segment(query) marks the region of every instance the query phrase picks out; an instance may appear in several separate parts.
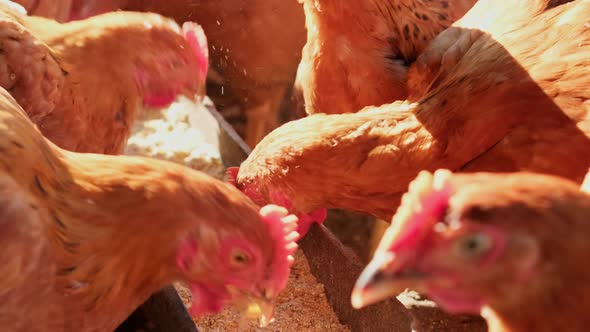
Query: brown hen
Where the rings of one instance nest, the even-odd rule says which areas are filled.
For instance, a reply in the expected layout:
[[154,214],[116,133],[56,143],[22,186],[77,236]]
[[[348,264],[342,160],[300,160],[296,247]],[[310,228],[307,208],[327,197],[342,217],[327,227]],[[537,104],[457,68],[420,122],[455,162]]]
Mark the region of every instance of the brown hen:
[[[303,10],[296,0],[219,0],[215,1],[195,0],[188,1],[182,0],[156,1],[150,0],[39,0],[44,6],[57,8],[52,10],[38,10],[29,4],[29,12],[39,16],[52,15],[67,7],[70,12],[69,17],[63,20],[80,19],[117,9],[155,12],[175,19],[180,23],[190,20],[196,21],[203,26],[209,40],[212,66],[223,76],[215,79],[222,87],[221,95],[233,94],[239,105],[245,110],[246,120],[246,127],[244,131],[238,128],[250,146],[254,146],[262,137],[277,126],[277,114],[285,93],[294,80],[297,66],[301,58],[301,49],[305,42],[305,31]],[[26,4],[28,0],[18,0],[21,4]]]
[[11,93],[48,138],[61,147],[72,151],[116,154],[122,151],[139,106],[162,107],[170,104],[180,93],[194,99],[197,94],[203,94],[207,65],[206,40],[200,27],[189,23],[180,28],[174,21],[155,14],[125,13],[121,12],[102,15],[86,20],[64,24],[38,17],[28,17],[3,5],[0,9],[0,43],[2,50],[0,61],[0,85]]
[[423,98],[415,103],[398,102],[380,107],[371,107],[354,114],[329,115],[318,114],[283,125],[262,140],[237,172],[237,185],[260,204],[277,201],[278,196],[297,213],[308,213],[319,208],[337,208],[361,211],[389,221],[397,206],[401,195],[412,178],[422,169],[433,170],[441,167],[467,171],[505,171],[528,170],[560,175],[581,183],[590,165],[590,29],[588,25],[590,6],[589,1],[575,1],[546,11],[547,1],[503,1],[480,0],[461,21],[474,28],[453,27],[459,37],[444,50],[434,51],[447,59]]
[[166,1],[128,0],[128,5],[122,8],[129,10],[151,11],[175,18],[179,22],[194,20],[203,26],[209,40],[212,66],[223,76],[223,84],[237,99],[238,104],[243,108],[246,116],[246,125],[243,135],[248,144],[253,147],[267,134],[278,126],[278,112],[284,97],[294,80],[298,64],[301,58],[301,50],[305,42],[304,14],[300,4],[295,0],[219,0],[215,1],[199,0],[186,1],[180,0]]
[[[233,186],[177,164],[145,158],[74,153],[61,149],[42,136],[13,98],[4,90],[0,90],[0,172],[15,181],[19,189],[30,196],[30,204],[22,203],[28,209],[41,211],[45,231],[35,233],[40,244],[49,238],[51,257],[56,260],[58,270],[53,277],[40,279],[27,286],[33,290],[42,288],[40,283],[55,281],[55,291],[63,301],[65,331],[112,331],[154,292],[175,281],[186,282],[193,293],[191,312],[195,315],[219,311],[230,302],[257,302],[268,320],[272,314],[272,303],[286,284],[297,234],[293,231],[297,220],[278,207],[268,206],[260,210]],[[35,248],[16,243],[8,253],[3,246],[1,266],[12,263],[18,268],[18,257]],[[1,276],[15,287],[20,287],[10,272]],[[32,300],[14,297],[8,302],[15,305]],[[41,330],[47,322],[34,318],[29,324],[37,324]],[[6,307],[3,301],[2,309],[14,315],[19,308]],[[50,308],[59,307],[59,303],[50,302]]]
[[399,293],[409,288],[423,292],[448,311],[481,314],[486,318],[490,332],[513,332],[586,331],[590,320],[586,310],[590,304],[589,271],[583,264],[590,249],[590,195],[579,190],[578,184],[558,177],[523,172],[503,174],[482,173],[453,175],[444,171],[438,171],[433,175],[424,171],[412,184],[382,241],[372,261],[359,278],[352,297],[354,307],[361,307]]

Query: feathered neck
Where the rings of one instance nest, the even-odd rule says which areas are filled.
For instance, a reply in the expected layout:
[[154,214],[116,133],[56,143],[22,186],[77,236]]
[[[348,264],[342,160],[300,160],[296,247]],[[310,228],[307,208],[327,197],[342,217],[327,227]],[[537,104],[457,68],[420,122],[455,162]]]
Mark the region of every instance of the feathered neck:
[[[532,291],[525,291],[520,299],[520,303],[527,303],[523,306],[511,306],[483,307],[481,314],[486,320],[490,332],[522,332],[535,331],[540,332],[563,331],[585,331],[590,321],[586,314],[585,310],[590,304],[589,298],[590,291],[585,284],[572,279],[565,283],[563,282],[570,277],[557,280],[548,280],[541,285],[542,289],[531,295]],[[572,276],[578,280],[588,277],[580,276]],[[534,288],[534,285],[526,284],[524,288]],[[571,283],[582,286],[580,288],[572,287]],[[555,271],[556,276],[563,272]]]
[[563,331],[586,331],[590,321],[585,310],[590,304],[590,287],[586,284],[590,276],[579,265],[580,261],[564,253],[562,260],[573,260],[568,264],[545,262],[542,270],[537,273],[544,275],[537,281],[526,284],[520,292],[515,292],[515,296],[519,296],[518,303],[527,305],[519,305],[505,304],[501,301],[492,308],[484,308],[481,313],[487,321],[490,332],[522,332],[535,331],[540,332]]
[[91,320],[80,322],[80,327],[101,326],[100,330],[113,329],[153,293],[179,279],[180,273],[175,264],[176,251],[183,236],[194,230],[195,226],[184,221],[191,219],[183,215],[182,209],[171,207],[176,212],[166,217],[160,217],[163,203],[155,203],[165,191],[171,195],[182,185],[175,181],[158,181],[158,172],[140,159],[135,160],[127,158],[121,163],[119,158],[88,154],[75,154],[64,151],[59,157],[62,163],[55,163],[57,177],[36,177],[37,194],[44,200],[51,219],[48,236],[53,240],[53,248],[58,260],[58,289],[72,299],[70,310],[80,312],[79,317],[92,317]]
[[[112,330],[155,291],[177,278],[180,272],[175,266],[175,250],[182,233],[198,231],[193,220],[182,213],[192,213],[181,207],[198,205],[186,195],[174,195],[184,183],[180,177],[182,172],[177,165],[137,158],[72,153],[60,149],[42,136],[15,101],[5,90],[0,90],[0,156],[0,169],[35,197],[36,206],[49,216],[46,231],[58,265],[58,291],[66,294],[71,307],[67,308],[73,317],[89,317],[87,321],[72,321],[75,325],[67,330]],[[212,189],[205,183],[198,190]],[[174,213],[166,212],[162,205],[169,207]]]
[[[565,199],[553,202],[546,200],[535,202],[541,209],[551,205],[551,209],[541,210],[539,220],[527,220],[532,225],[527,227],[537,240],[540,248],[538,262],[530,279],[524,285],[515,285],[492,293],[488,308],[482,310],[490,328],[489,332],[521,332],[536,331],[540,332],[561,331],[586,331],[590,321],[586,311],[590,304],[590,287],[587,282],[590,278],[590,271],[582,265],[590,249],[587,239],[590,225],[587,218],[590,212],[590,196],[563,193]],[[560,193],[558,187],[553,195]]]

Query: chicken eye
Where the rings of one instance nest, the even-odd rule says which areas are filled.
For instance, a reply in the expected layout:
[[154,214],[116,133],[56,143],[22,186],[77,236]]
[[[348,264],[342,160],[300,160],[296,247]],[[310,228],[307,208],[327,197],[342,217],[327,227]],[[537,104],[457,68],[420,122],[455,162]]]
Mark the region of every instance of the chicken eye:
[[250,260],[250,256],[247,253],[240,249],[234,249],[231,254],[230,263],[231,261],[232,266],[238,267],[242,267],[246,265]]
[[476,233],[474,234],[470,234],[463,237],[456,242],[454,250],[455,250],[456,254],[469,259],[479,257],[483,254],[487,253],[491,249],[493,244],[491,239],[488,235],[480,233]]

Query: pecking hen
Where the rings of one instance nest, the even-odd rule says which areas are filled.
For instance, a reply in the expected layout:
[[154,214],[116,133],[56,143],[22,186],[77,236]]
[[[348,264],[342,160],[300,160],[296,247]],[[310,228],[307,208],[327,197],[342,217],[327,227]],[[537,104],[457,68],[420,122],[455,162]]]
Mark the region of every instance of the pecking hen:
[[61,147],[72,151],[117,154],[122,151],[139,106],[163,107],[172,103],[177,95],[185,95],[193,99],[204,94],[204,83],[207,71],[208,57],[206,39],[202,30],[198,25],[189,22],[180,27],[174,21],[155,14],[117,12],[97,16],[86,20],[63,24],[44,18],[27,16],[0,3],[0,85],[11,93],[34,121],[45,136]]
[[[58,17],[62,20],[82,19],[95,15],[119,9],[133,11],[146,11],[158,13],[173,18],[180,23],[188,20],[199,22],[203,27],[210,41],[211,64],[222,77],[217,77],[216,80],[222,87],[221,95],[232,94],[243,111],[246,119],[246,126],[243,133],[248,144],[252,147],[271,130],[277,127],[278,119],[277,114],[283,100],[294,80],[298,64],[301,58],[301,49],[305,43],[305,27],[303,10],[296,0],[219,0],[215,1],[197,0],[188,1],[182,0],[155,1],[147,0],[37,0],[43,3],[43,7],[56,7],[51,10],[38,10],[30,5],[25,7],[33,14],[49,17],[55,13],[69,10],[69,18]],[[24,5],[29,0],[17,0]]]
[[586,312],[590,297],[590,288],[586,289],[590,275],[583,264],[590,249],[590,195],[579,190],[578,184],[558,177],[529,173],[490,173],[456,174],[441,170],[431,174],[423,171],[413,182],[371,262],[359,278],[352,295],[353,306],[359,308],[397,294],[409,288],[423,292],[449,312],[482,314],[487,321],[490,332],[513,332],[586,331],[590,318]]
[[332,115],[318,114],[286,124],[272,132],[258,145],[239,169],[230,170],[236,179],[236,185],[260,204],[274,202],[288,205],[292,212],[304,216],[324,208],[339,208],[367,213],[386,220],[390,220],[408,183],[423,169],[449,168],[455,171],[511,171],[526,170],[560,175],[581,183],[590,163],[590,24],[590,1],[578,0],[547,10],[548,1],[502,1],[480,0],[462,20],[469,28],[453,27],[458,35],[454,44],[446,44],[447,53],[439,49],[422,55],[441,54],[447,59],[423,97],[415,103],[399,102],[378,107],[369,107],[357,113]]
[[242,134],[249,146],[253,147],[267,134],[278,126],[278,112],[285,96],[293,83],[305,40],[304,14],[300,4],[295,0],[218,0],[214,1],[200,0],[187,1],[181,0],[163,1],[127,0],[126,10],[136,10],[156,12],[174,18],[179,22],[193,19],[203,26],[210,43],[211,64],[223,78],[221,85],[235,96],[238,105],[242,108],[246,123]]
[[[63,323],[66,331],[112,331],[154,292],[175,281],[186,282],[194,294],[191,310],[194,315],[219,311],[224,305],[234,301],[241,305],[254,300],[268,319],[272,316],[272,302],[286,285],[295,245],[297,219],[276,206],[266,206],[260,209],[233,186],[180,165],[146,158],[75,153],[61,149],[42,136],[18,104],[5,90],[0,90],[0,176],[11,179],[17,189],[29,198],[18,207],[42,215],[42,226],[31,215],[27,221],[45,230],[37,231],[33,228],[7,251],[4,242],[17,240],[0,237],[3,244],[2,267],[11,264],[18,268],[19,256],[24,262],[35,263],[34,247],[25,244],[26,236],[35,236],[39,246],[49,241],[50,248],[42,251],[49,254],[58,267],[52,278],[46,274],[23,288],[11,274],[1,274],[0,299],[7,290],[15,289],[8,303],[15,306],[26,302],[21,297],[49,282],[55,282],[54,294],[62,300],[45,305],[42,300],[37,305],[64,310]],[[39,330],[47,323],[20,314],[12,324],[39,324]],[[13,313],[23,307],[7,307],[3,301],[1,310]],[[3,233],[16,225],[5,226],[1,218]]]

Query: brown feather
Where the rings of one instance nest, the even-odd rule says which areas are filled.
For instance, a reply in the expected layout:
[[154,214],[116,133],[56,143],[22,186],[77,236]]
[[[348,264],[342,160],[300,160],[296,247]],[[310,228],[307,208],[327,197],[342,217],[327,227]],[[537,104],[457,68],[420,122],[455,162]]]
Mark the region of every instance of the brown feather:
[[[99,331],[112,330],[153,293],[173,281],[200,282],[218,282],[220,277],[214,273],[220,239],[230,235],[242,237],[255,245],[262,252],[263,267],[267,268],[273,264],[274,242],[266,226],[260,219],[257,206],[247,199],[233,186],[196,171],[171,163],[143,158],[72,153],[61,149],[42,137],[16,102],[6,91],[2,90],[0,98],[0,171],[11,178],[25,191],[33,197],[35,204],[46,211],[45,225],[58,268],[55,278],[58,293],[64,295],[67,331]],[[190,236],[200,245],[194,275],[184,276],[176,265],[176,254],[181,242]]]
[[322,113],[336,114],[356,112],[366,106],[378,106],[398,100],[404,100],[408,94],[406,83],[408,67],[436,35],[462,16],[473,4],[476,0],[444,1],[407,0],[331,1],[304,0],[304,5],[308,33],[306,46],[304,47],[295,85],[300,100],[304,100],[307,114]]
[[[43,210],[27,192],[22,190],[10,177],[2,175],[0,179],[0,245],[2,249],[0,253],[0,295],[0,323],[4,330],[18,332],[38,331],[42,332],[63,331],[64,309],[60,296],[55,292],[54,286],[56,265],[46,233]],[[44,322],[39,326],[38,321]]]
[[[47,19],[25,16],[4,9],[0,14],[0,43],[3,51],[0,60],[0,85],[11,92],[45,136],[61,147],[72,151],[116,154],[121,152],[127,139],[138,109],[142,104],[142,96],[154,92],[138,85],[135,79],[139,69],[143,69],[154,84],[150,89],[166,89],[168,84],[184,84],[180,92],[192,97],[203,90],[204,78],[199,78],[197,61],[176,22],[158,15],[122,12],[101,15],[87,20],[63,24]],[[183,58],[184,64],[176,68],[167,67],[166,60]]]
[[[349,209],[364,212],[389,220],[398,205],[401,194],[419,171],[441,168],[470,171],[503,171],[530,170],[564,176],[581,183],[590,162],[589,80],[590,76],[590,31],[587,27],[590,5],[587,1],[575,1],[544,12],[546,1],[506,1],[500,5],[494,1],[480,0],[464,18],[465,22],[481,22],[483,30],[462,28],[460,35],[469,34],[474,38],[457,40],[463,52],[435,72],[439,74],[422,99],[412,104],[397,103],[367,109],[356,114],[330,115],[315,115],[285,125],[266,136],[242,165],[237,180],[241,188],[256,187],[265,195],[272,191],[282,192],[293,201],[295,212],[309,212],[321,207]],[[491,20],[480,20],[481,11],[486,11]]]

